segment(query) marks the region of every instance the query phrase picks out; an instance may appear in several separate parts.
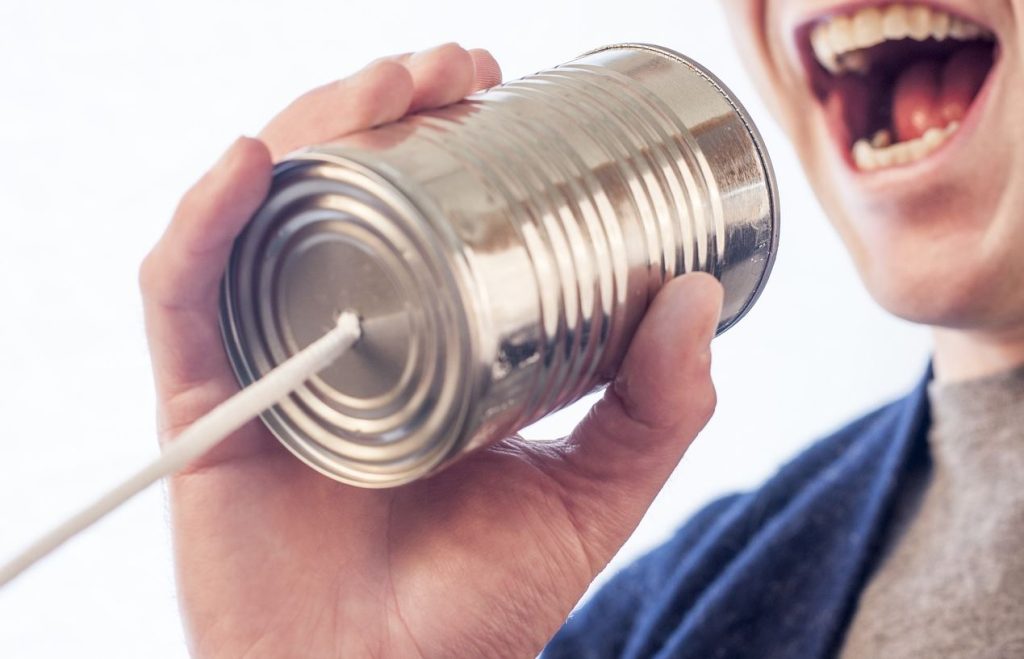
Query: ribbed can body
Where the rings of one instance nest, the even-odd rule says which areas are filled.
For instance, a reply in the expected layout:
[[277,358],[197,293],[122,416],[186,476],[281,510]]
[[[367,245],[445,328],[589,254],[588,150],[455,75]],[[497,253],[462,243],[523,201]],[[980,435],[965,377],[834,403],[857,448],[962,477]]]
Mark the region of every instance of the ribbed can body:
[[676,52],[644,44],[623,44],[595,50],[563,65],[478,93],[459,103],[297,153],[277,166],[270,194],[236,244],[224,281],[222,324],[229,355],[242,384],[249,383],[325,332],[342,309],[360,313],[365,334],[354,350],[262,418],[274,433],[304,461],[338,480],[369,487],[394,486],[431,473],[467,451],[503,437],[586,394],[612,377],[649,302],[666,281],[685,272],[706,271],[722,280],[726,296],[720,332],[735,323],[754,303],[769,275],[778,240],[778,198],[768,156],[746,113],[714,77]]

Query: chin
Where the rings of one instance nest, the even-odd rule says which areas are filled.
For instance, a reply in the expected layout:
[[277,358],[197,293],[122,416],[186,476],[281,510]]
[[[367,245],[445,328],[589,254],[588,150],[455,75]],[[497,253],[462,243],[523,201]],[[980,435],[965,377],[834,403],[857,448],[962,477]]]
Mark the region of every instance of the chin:
[[903,260],[893,253],[889,259],[878,259],[861,267],[861,276],[872,297],[888,312],[909,322],[951,329],[978,329],[998,324],[997,316],[1000,309],[993,309],[990,301],[1000,296],[993,276],[986,264],[974,263],[963,259],[925,263],[915,262],[920,257],[916,249]]
[[[872,297],[887,311],[907,321],[942,328],[990,333],[1014,332],[1024,326],[1024,269],[1017,245],[1024,239],[1017,228],[1021,218],[985,215],[947,199],[947,204],[920,205],[914,212],[861,214],[842,233],[861,277]],[[845,218],[845,213],[835,212],[833,217]],[[975,210],[986,206],[979,201]]]
[[1007,277],[1022,281],[1012,273],[1020,259],[1015,246],[1023,243],[1024,235],[1018,228],[1021,218],[1001,211],[1000,206],[1009,197],[999,174],[988,174],[988,180],[977,172],[963,171],[947,177],[938,174],[932,185],[916,191],[902,189],[878,196],[864,194],[858,186],[831,180],[816,182],[815,188],[827,187],[831,194],[822,195],[823,206],[844,242],[869,293],[885,309],[896,316],[915,323],[961,329],[998,325],[1008,305],[1022,307],[1014,286],[1007,285]]

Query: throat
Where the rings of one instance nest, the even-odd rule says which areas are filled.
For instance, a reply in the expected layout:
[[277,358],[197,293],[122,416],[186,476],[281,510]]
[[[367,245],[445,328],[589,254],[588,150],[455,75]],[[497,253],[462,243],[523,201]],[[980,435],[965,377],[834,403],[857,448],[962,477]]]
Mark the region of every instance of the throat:
[[934,358],[935,380],[945,383],[963,382],[991,376],[1024,366],[1024,330],[1012,335],[1000,335],[996,336],[974,332],[936,327],[933,331],[934,339]]

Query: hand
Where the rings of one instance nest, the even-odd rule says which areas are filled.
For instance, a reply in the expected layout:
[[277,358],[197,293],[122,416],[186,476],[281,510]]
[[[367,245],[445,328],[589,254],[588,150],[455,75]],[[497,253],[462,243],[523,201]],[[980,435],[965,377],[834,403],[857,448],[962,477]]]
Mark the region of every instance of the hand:
[[[256,420],[170,481],[169,491],[181,609],[193,654],[206,657],[534,657],[564,620],[590,583],[629,536],[689,444],[711,415],[716,399],[709,375],[710,343],[720,312],[721,288],[709,275],[688,275],[665,285],[642,322],[616,380],[586,418],[567,439],[530,443],[515,436],[476,452],[431,478],[391,490],[364,490],[334,482],[300,463]],[[140,274],[158,399],[161,440],[167,441],[238,389],[218,335],[218,286],[233,240],[267,193],[272,162],[293,149],[398,119],[410,111],[445,105],[500,82],[499,66],[487,52],[447,44],[412,58],[409,54],[378,59],[353,76],[306,93],[279,114],[256,139],[241,138],[183,198],[165,234],[144,261]]]

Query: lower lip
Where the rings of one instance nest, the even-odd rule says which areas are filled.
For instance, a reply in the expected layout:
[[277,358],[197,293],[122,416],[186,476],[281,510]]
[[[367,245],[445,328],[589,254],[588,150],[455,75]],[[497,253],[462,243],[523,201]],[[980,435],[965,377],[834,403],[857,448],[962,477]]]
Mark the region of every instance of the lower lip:
[[940,169],[951,159],[958,148],[964,145],[980,127],[1002,67],[1000,48],[997,43],[992,68],[978,94],[970,106],[958,129],[932,153],[911,163],[867,171],[858,168],[853,158],[849,134],[845,124],[837,125],[827,118],[826,122],[848,171],[853,174],[861,186],[872,187],[904,186],[913,181],[921,180],[934,170]]

